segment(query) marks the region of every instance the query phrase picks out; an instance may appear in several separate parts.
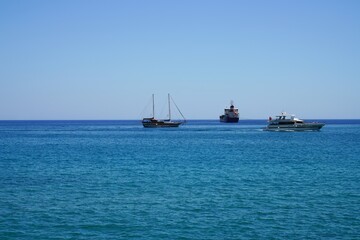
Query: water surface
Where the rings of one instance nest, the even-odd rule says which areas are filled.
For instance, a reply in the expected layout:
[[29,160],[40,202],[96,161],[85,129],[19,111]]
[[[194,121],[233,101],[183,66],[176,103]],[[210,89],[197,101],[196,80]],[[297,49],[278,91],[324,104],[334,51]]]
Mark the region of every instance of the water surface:
[[138,121],[0,121],[0,239],[360,239],[360,120],[326,120],[327,125],[320,132],[264,132],[265,121],[242,121],[238,124],[228,124],[205,121],[194,121],[175,129],[144,129]]

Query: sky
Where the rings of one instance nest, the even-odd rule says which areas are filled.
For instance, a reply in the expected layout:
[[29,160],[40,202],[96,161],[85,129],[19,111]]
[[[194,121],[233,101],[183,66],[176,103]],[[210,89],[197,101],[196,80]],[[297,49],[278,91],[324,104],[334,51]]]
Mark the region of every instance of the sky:
[[187,119],[217,119],[232,99],[239,110],[241,119],[264,119],[285,111],[306,119],[360,119],[360,0],[305,0],[301,1],[287,0],[262,1],[258,0],[194,0],[106,0],[102,1],[82,0],[46,1],[1,0],[0,5],[0,120],[96,120],[139,119],[150,115],[151,107],[147,108],[152,94],[155,94],[156,114],[160,115],[167,103],[167,93],[171,95]]

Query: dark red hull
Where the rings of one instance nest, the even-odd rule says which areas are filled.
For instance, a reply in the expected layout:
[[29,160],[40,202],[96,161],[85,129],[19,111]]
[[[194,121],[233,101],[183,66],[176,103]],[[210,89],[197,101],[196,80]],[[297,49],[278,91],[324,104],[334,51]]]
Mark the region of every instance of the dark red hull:
[[231,118],[224,115],[223,115],[221,116],[220,117],[220,122],[229,123],[238,123],[239,119],[240,118]]

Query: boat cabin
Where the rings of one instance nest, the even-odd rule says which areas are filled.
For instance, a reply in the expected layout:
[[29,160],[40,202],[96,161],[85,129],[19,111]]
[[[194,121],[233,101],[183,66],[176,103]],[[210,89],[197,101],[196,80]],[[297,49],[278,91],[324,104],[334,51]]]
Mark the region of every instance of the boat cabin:
[[271,124],[291,124],[300,123],[304,123],[304,121],[295,117],[296,116],[284,113],[281,113],[281,115],[277,116],[276,117],[273,121],[271,117],[270,116],[269,120]]

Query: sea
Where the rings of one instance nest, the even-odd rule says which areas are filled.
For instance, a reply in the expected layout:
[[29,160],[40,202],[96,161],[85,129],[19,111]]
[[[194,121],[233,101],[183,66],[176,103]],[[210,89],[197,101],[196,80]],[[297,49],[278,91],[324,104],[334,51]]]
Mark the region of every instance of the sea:
[[266,126],[266,121],[254,120],[242,120],[237,124],[220,123],[216,120],[192,120],[178,128],[162,129],[144,129],[139,121],[0,121],[0,239],[145,239],[360,239],[360,120],[322,120],[327,124],[321,131],[309,132],[268,132],[261,129]]

